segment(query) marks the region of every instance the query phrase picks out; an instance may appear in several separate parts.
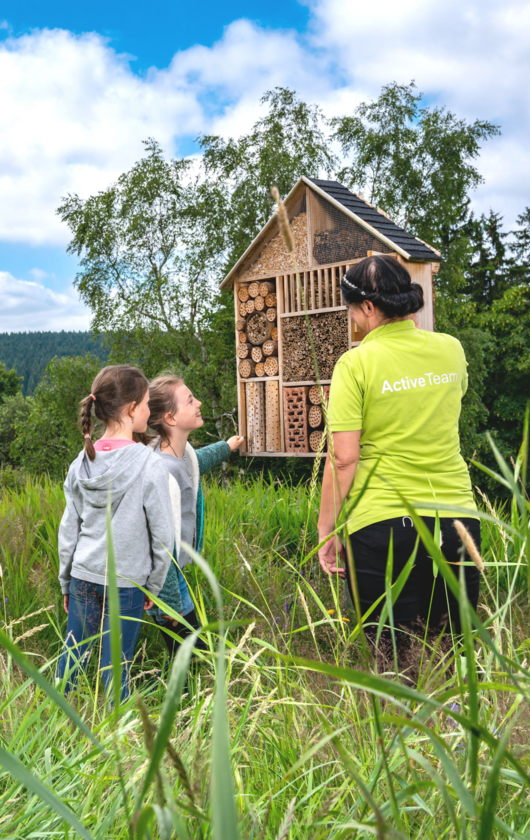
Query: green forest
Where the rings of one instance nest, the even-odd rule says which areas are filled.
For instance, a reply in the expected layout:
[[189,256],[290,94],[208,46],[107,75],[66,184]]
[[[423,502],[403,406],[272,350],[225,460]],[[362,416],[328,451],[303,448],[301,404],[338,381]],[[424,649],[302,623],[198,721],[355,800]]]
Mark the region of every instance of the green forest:
[[32,395],[36,387],[41,380],[48,364],[54,357],[75,356],[81,356],[89,352],[104,361],[109,353],[104,349],[101,339],[86,332],[63,331],[59,332],[36,332],[0,333],[0,360],[8,370],[14,369],[19,377],[22,377],[21,390],[24,396]]

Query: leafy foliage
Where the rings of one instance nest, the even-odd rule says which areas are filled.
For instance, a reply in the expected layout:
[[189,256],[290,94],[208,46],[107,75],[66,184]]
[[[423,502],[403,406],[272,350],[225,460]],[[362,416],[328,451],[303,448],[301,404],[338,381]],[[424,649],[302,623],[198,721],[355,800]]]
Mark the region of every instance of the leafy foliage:
[[28,423],[31,412],[32,404],[31,398],[24,397],[20,392],[13,396],[5,397],[0,406],[0,463],[3,467],[7,464],[14,465],[17,459],[12,455],[11,448],[17,433],[17,428],[22,428]]
[[29,415],[21,411],[16,427],[16,438],[11,447],[11,457],[28,470],[39,474],[46,473],[57,478],[64,477],[69,465],[82,448],[83,439],[77,423],[80,400],[90,392],[93,379],[102,366],[101,360],[87,353],[84,357],[66,357],[53,359],[48,365],[43,378],[35,390]]

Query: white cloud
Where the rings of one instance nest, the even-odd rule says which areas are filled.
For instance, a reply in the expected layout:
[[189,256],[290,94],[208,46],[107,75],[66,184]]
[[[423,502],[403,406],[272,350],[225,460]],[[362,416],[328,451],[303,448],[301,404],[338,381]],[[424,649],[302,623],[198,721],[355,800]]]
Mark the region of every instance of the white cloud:
[[36,282],[31,282],[17,279],[7,272],[0,271],[0,332],[80,330],[88,330],[90,322],[90,313],[79,300],[76,291],[71,289],[64,293],[57,293]]
[[307,101],[320,103],[329,115],[350,113],[360,100],[377,95],[382,85],[393,80],[407,84],[413,77],[432,103],[444,104],[465,119],[486,118],[502,125],[503,136],[487,143],[479,167],[488,180],[476,197],[481,210],[491,206],[505,213],[509,224],[529,200],[530,162],[526,139],[530,118],[530,89],[526,81],[530,74],[530,7],[525,0],[450,0],[404,0],[398,7],[389,0],[373,0],[369,5],[349,0],[307,0],[311,13],[309,31],[302,36],[291,30],[264,29],[243,19],[229,24],[220,40],[211,46],[198,45],[176,53],[169,67],[138,76],[131,71],[127,56],[117,55],[105,39],[94,33],[78,36],[63,30],[42,30],[0,42],[0,110],[4,127],[0,137],[0,239],[31,244],[65,245],[69,234],[54,213],[61,196],[72,190],[85,196],[105,187],[142,154],[141,140],[154,135],[170,153],[202,131],[236,135],[251,126],[260,112],[259,96],[277,84],[296,89]]

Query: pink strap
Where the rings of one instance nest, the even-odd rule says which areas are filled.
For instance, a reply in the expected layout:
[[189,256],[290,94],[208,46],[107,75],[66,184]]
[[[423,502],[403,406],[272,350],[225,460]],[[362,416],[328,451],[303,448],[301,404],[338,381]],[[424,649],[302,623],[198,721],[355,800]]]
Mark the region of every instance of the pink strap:
[[92,394],[89,395],[95,402],[96,398],[93,394]]
[[85,434],[84,437],[85,439],[89,439],[91,438],[90,434]]

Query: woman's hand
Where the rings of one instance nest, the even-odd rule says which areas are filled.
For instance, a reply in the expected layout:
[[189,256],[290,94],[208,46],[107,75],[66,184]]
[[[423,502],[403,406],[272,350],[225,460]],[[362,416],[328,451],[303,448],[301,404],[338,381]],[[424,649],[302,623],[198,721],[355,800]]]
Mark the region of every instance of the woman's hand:
[[[335,536],[329,539],[319,551],[318,555],[321,566],[325,573],[332,575],[338,574],[339,578],[346,578],[346,573],[345,568],[338,566],[336,561],[339,559],[345,563],[346,561],[345,554],[345,550],[339,538]],[[324,539],[326,535],[321,535],[320,540]]]
[[63,603],[65,611],[68,615],[69,609],[69,594],[65,594],[63,597]]
[[236,451],[242,444],[246,438],[243,436],[236,435],[231,437],[227,440],[227,444],[228,444],[232,452]]
[[153,608],[153,602],[146,594],[144,604],[144,610],[148,610]]

